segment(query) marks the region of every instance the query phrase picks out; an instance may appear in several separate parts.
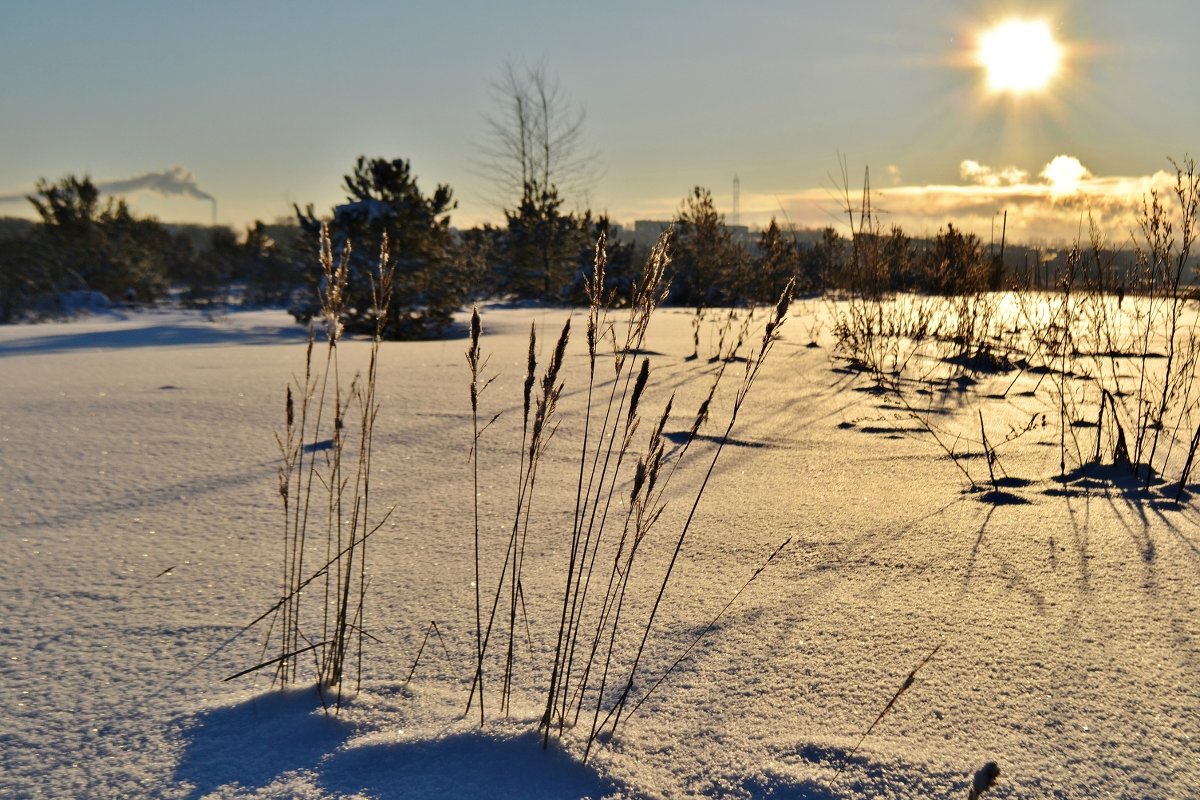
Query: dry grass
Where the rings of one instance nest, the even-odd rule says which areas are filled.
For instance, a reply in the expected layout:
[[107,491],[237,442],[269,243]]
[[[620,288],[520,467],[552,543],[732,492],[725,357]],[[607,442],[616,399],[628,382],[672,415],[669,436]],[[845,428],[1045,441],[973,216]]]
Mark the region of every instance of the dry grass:
[[[683,662],[691,646],[652,682],[641,677],[656,640],[654,633],[679,556],[683,552],[713,470],[750,391],[786,320],[793,286],[789,284],[771,314],[757,347],[743,358],[738,352],[750,329],[748,320],[737,333],[729,323],[708,393],[689,421],[689,434],[670,455],[664,430],[674,415],[675,397],[667,397],[658,411],[650,412],[653,369],[645,345],[652,315],[667,293],[668,235],[654,247],[621,319],[613,297],[604,295],[605,241],[598,242],[594,271],[588,283],[586,388],[579,392],[583,408],[560,409],[563,387],[561,367],[570,342],[570,321],[564,327],[540,379],[536,359],[536,330],[531,332],[524,387],[522,431],[515,490],[516,504],[500,564],[480,567],[481,575],[495,574],[489,605],[478,599],[474,676],[468,697],[468,714],[477,703],[481,725],[487,720],[486,708],[509,714],[516,691],[540,691],[545,698],[539,726],[545,743],[581,724],[586,757],[597,740],[616,731],[623,720]],[[574,414],[573,427],[581,432],[573,473],[576,491],[569,535],[548,539],[561,544],[558,600],[549,619],[525,604],[524,553],[532,530],[546,527],[534,511],[538,469],[564,413]],[[679,485],[680,466],[696,454],[692,446],[712,414],[733,364],[743,364],[724,429],[698,482],[690,489]],[[667,503],[689,495],[689,511],[674,534],[659,529]],[[547,653],[546,660],[517,658],[522,627],[527,638],[536,636],[546,644],[529,650]],[[482,338],[474,334],[468,356],[475,386]],[[651,540],[668,555],[664,559],[648,560],[641,556]],[[729,599],[731,605],[761,572],[761,568]],[[476,543],[476,554],[488,549]],[[644,682],[651,689],[635,691]],[[484,700],[499,695],[488,707]]]
[[[339,367],[338,348],[350,257],[349,243],[335,260],[327,228],[321,231],[320,260],[324,275],[321,303],[325,326],[325,356],[322,368],[314,367],[314,337],[310,331],[303,376],[287,387],[284,431],[275,437],[280,451],[279,492],[283,507],[283,538],[280,600],[246,628],[268,621],[263,658],[273,645],[278,655],[238,673],[234,678],[273,665],[276,682],[283,688],[300,680],[309,659],[316,683],[326,704],[340,709],[350,670],[354,673],[354,692],[360,687],[363,641],[369,638],[364,613],[368,588],[367,543],[392,511],[372,518],[371,489],[374,430],[379,407],[376,395],[379,346],[386,323],[394,276],[385,238],[371,286],[376,323],[366,376],[356,375],[347,384]],[[303,603],[306,588],[317,586],[320,603]]]
[[[888,295],[868,287],[831,304],[837,358],[873,379],[879,391],[897,397],[944,451],[953,456],[974,488],[976,483],[947,442],[973,441],[971,431],[939,432],[925,417],[911,394],[937,385],[971,387],[979,376],[1013,375],[1003,393],[975,398],[977,444],[994,468],[996,447],[989,439],[985,417],[987,401],[1004,401],[1022,378],[1037,377],[1033,392],[1047,398],[1054,408],[1061,479],[1114,464],[1137,476],[1147,491],[1169,479],[1174,498],[1184,499],[1200,445],[1200,330],[1193,278],[1200,196],[1200,176],[1192,159],[1175,164],[1176,180],[1171,196],[1147,195],[1134,241],[1136,268],[1121,273],[1115,252],[1105,246],[1096,219],[1090,219],[1088,245],[1077,243],[1065,252],[1055,291],[1036,291],[1017,283],[1006,292],[975,292],[946,297],[905,294]],[[846,197],[854,238],[863,240],[853,251],[858,272],[878,274],[878,228],[866,199],[856,214]]]

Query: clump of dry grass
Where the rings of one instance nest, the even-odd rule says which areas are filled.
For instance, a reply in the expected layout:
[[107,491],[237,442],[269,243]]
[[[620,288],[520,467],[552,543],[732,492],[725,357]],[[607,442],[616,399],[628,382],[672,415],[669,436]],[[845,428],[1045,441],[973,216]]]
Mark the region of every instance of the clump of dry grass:
[[[699,506],[723,449],[729,440],[741,409],[768,355],[778,340],[780,328],[786,320],[795,285],[792,279],[785,288],[765,328],[758,348],[746,360],[742,380],[735,393],[725,430],[716,440],[716,446],[706,472],[696,491],[688,514],[676,538],[673,553],[663,573],[658,592],[646,618],[639,643],[620,694],[611,705],[604,722],[596,723],[604,701],[603,690],[599,691],[593,724],[588,741],[589,749],[611,718],[611,732],[615,733],[621,720],[623,711],[630,697],[655,619],[673,571],[696,516]],[[636,502],[638,483],[635,479],[634,508],[639,509],[644,517],[649,508],[649,520],[656,521],[663,507],[663,494],[653,495],[648,488],[645,498],[651,502],[640,505]],[[694,440],[700,426],[710,413],[712,400],[716,387],[715,382],[713,388],[700,406],[689,433],[688,444]],[[769,565],[782,546],[767,560]],[[660,457],[654,455],[655,470]],[[667,674],[677,666],[677,662],[667,670]],[[723,366],[718,375],[718,382],[724,371]]]
[[[1139,477],[1147,489],[1161,477],[1178,471],[1175,498],[1180,499],[1188,482],[1200,434],[1200,392],[1195,381],[1200,363],[1200,333],[1187,319],[1197,313],[1189,282],[1200,222],[1200,174],[1191,158],[1176,164],[1172,204],[1153,189],[1144,200],[1135,241],[1135,268],[1121,278],[1115,304],[1102,277],[1114,271],[1094,220],[1090,226],[1090,250],[1085,252],[1078,243],[1069,251],[1062,286],[1059,317],[1051,331],[1058,331],[1058,340],[1038,340],[1044,361],[1057,364],[1050,381],[1059,398],[1061,471],[1066,474],[1069,455],[1084,471],[1107,460]],[[1095,446],[1084,447],[1073,431],[1089,419],[1095,406]],[[1090,381],[1090,386],[1071,385],[1076,374]],[[1099,281],[1081,281],[1079,275],[1101,275]]]
[[[650,413],[653,371],[650,357],[641,357],[653,313],[667,293],[668,233],[656,244],[636,285],[623,320],[617,318],[613,296],[604,294],[605,240],[598,241],[594,271],[587,284],[589,300],[586,327],[587,371],[578,429],[581,435],[573,474],[576,490],[569,534],[550,542],[561,543],[562,583],[552,620],[529,615],[525,603],[524,555],[529,537],[545,525],[534,518],[532,502],[539,465],[558,425],[563,384],[561,369],[572,329],[567,321],[540,381],[536,376],[536,331],[531,331],[524,389],[521,450],[517,457],[516,506],[488,609],[477,600],[476,664],[467,709],[477,702],[483,724],[485,688],[497,684],[499,713],[508,713],[519,681],[532,686],[546,698],[539,725],[544,742],[576,725],[585,708],[591,721],[586,730],[585,758],[602,731],[615,732],[623,718],[649,694],[634,692],[653,646],[652,634],[673,574],[715,466],[759,371],[779,336],[794,289],[790,283],[772,313],[757,349],[744,359],[723,345],[709,392],[691,420],[688,435],[669,456],[665,429],[674,414],[675,396],[668,397],[658,413]],[[679,495],[675,478],[711,413],[722,381],[736,361],[745,361],[741,384],[736,389],[724,433],[718,438],[708,467],[695,490],[688,515],[672,539],[654,536],[669,500]],[[524,616],[525,634],[544,643],[530,649],[548,654],[520,672],[514,644],[518,637],[518,607]],[[641,554],[652,539],[671,554],[655,574]],[[475,335],[469,353],[474,385],[480,345]],[[778,554],[780,547],[731,598],[730,605]],[[505,637],[504,653],[491,655],[489,651],[497,633]],[[690,647],[651,686],[651,692],[690,652]]]
[[[1043,254],[1047,271],[1042,292],[1016,283],[1006,295],[976,289],[942,298],[901,294],[890,296],[879,289],[880,228],[873,215],[868,182],[859,208],[843,189],[843,207],[851,227],[852,267],[862,284],[831,305],[838,358],[875,381],[877,392],[896,396],[963,470],[949,437],[939,435],[903,396],[913,384],[926,395],[940,382],[960,381],[956,394],[965,397],[978,376],[1015,372],[1004,391],[986,395],[984,399],[1006,400],[1023,376],[1036,378],[1020,395],[1045,397],[1052,404],[1059,459],[1057,481],[1073,481],[1094,472],[1122,482],[1117,476],[1127,469],[1126,489],[1185,499],[1200,447],[1200,336],[1194,268],[1200,225],[1200,174],[1191,158],[1173,164],[1175,182],[1169,191],[1151,190],[1144,200],[1138,228],[1131,237],[1132,253],[1119,253],[1106,245],[1097,219],[1089,214],[1087,245],[1077,242],[1062,252]],[[982,407],[975,407],[982,450],[993,469],[997,447],[984,424]],[[994,491],[998,481],[994,470],[988,474]],[[964,471],[973,488],[978,481]],[[1083,432],[1095,429],[1095,440]]]
[[[339,346],[351,249],[348,242],[335,260],[327,227],[322,229],[319,256],[324,278],[320,297],[325,326],[326,350],[324,368],[314,368],[314,336],[310,330],[303,377],[287,387],[284,432],[276,437],[281,457],[278,491],[282,502],[284,527],[280,600],[246,628],[270,620],[263,656],[274,641],[277,655],[231,677],[237,677],[272,665],[281,688],[300,680],[302,656],[310,653],[317,687],[334,691],[333,705],[340,708],[348,670],[354,669],[356,692],[360,683],[364,638],[371,638],[363,618],[368,587],[367,542],[392,512],[372,518],[371,483],[374,432],[379,406],[376,396],[379,349],[393,289],[394,269],[384,237],[376,274],[370,277],[376,326],[366,376],[355,375],[347,385],[339,367]],[[320,607],[302,604],[305,589],[314,584],[319,585]]]

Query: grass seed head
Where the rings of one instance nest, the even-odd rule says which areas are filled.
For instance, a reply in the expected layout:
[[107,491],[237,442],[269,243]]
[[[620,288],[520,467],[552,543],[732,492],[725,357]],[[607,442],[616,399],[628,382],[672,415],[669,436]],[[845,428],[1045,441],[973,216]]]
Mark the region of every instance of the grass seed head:
[[660,469],[664,452],[660,442],[654,449],[650,467],[648,473],[646,491],[647,495],[653,492]]
[[595,357],[596,353],[597,329],[597,322],[594,315],[589,315],[586,336],[589,359],[592,369],[594,370]]
[[672,394],[666,405],[658,423],[652,432],[649,443],[650,448],[653,448],[660,443],[660,438],[673,408],[674,394]]
[[709,410],[712,401],[718,384],[714,382],[707,397],[701,404],[694,419],[688,438],[689,441],[694,440],[700,428],[708,418]]
[[536,364],[536,329],[535,325],[531,324],[530,337],[527,358],[527,370],[523,390],[523,413],[526,420],[528,419],[531,400],[532,388],[535,380]]
[[479,368],[481,325],[480,318],[477,307],[473,307],[471,323],[471,344],[467,352],[467,358],[471,371],[470,398],[473,415],[478,413],[479,385]]
[[645,461],[639,460],[637,464],[634,480],[630,495],[630,502],[632,506],[635,503],[639,493],[645,481],[647,474],[647,469]]
[[570,331],[570,320],[568,317],[558,340],[543,382],[544,393],[548,394],[552,391],[563,362]]
[[640,399],[647,383],[649,371],[649,363],[648,358],[644,358],[636,380],[627,416],[627,424],[633,420],[636,416]]
[[603,306],[607,258],[607,234],[603,230],[597,240],[595,248],[594,275],[590,281],[585,278],[585,290],[589,300],[589,306],[593,312],[597,312]]

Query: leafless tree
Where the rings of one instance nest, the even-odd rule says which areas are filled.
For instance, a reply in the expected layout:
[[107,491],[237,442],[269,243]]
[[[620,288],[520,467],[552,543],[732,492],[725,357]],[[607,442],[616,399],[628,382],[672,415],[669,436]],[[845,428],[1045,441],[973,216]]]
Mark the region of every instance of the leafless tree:
[[561,197],[584,197],[595,180],[597,153],[588,147],[583,135],[584,110],[570,102],[556,78],[549,75],[544,64],[532,66],[507,62],[493,86],[497,109],[486,118],[486,138],[480,147],[475,169],[489,184],[489,201],[503,210],[514,210],[529,196],[555,189]]

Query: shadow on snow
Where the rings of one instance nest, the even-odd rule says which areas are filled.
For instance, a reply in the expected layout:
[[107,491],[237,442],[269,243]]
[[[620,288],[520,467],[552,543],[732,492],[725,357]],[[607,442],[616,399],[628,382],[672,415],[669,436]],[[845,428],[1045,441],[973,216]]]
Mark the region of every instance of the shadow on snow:
[[198,716],[194,726],[184,734],[188,742],[176,771],[176,780],[194,785],[190,798],[199,798],[224,785],[235,783],[248,788],[266,786],[284,772],[317,766],[321,759],[346,741],[352,732],[352,727],[340,718],[324,713],[317,690],[311,688],[269,692],[234,705],[205,712]]
[[68,333],[43,333],[44,329],[36,329],[40,335],[0,342],[0,357],[8,356],[70,352],[75,350],[124,349],[163,346],[210,346],[226,344],[260,345],[267,344],[290,344],[307,340],[307,329],[298,325],[270,326],[236,329],[201,324],[167,323],[110,330],[97,330]]
[[602,797],[618,788],[554,744],[543,751],[541,737],[533,731],[507,738],[476,731],[459,733],[431,740],[352,744],[353,725],[324,712],[314,688],[283,692],[273,691],[234,705],[202,713],[186,735],[187,743],[174,777],[178,782],[191,784],[193,800],[232,783],[246,789],[266,787],[287,773],[302,770],[313,773],[316,783],[334,794],[365,793],[378,800],[405,798],[485,797],[494,798],[559,798]]
[[329,790],[340,793],[366,792],[379,800],[394,798],[430,799],[454,797],[523,798],[563,798],[602,797],[617,788],[602,778],[590,767],[577,761],[555,744],[543,751],[541,736],[531,731],[511,738],[499,738],[480,732],[461,733],[434,740],[373,744],[346,748],[332,755],[320,770],[320,783]]

